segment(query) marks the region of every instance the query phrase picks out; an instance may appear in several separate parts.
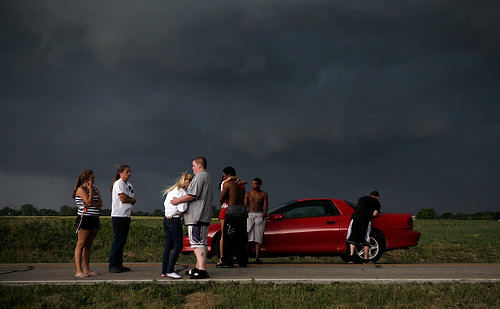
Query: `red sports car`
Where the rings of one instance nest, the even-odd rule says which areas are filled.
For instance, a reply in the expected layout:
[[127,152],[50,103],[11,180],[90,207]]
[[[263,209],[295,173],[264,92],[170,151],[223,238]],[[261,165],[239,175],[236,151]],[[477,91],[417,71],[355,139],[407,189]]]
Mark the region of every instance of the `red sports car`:
[[[348,261],[346,238],[351,216],[354,211],[355,204],[339,199],[304,199],[286,202],[268,214],[261,251],[261,257],[286,256],[294,255],[303,256],[340,256],[344,261]],[[411,214],[400,214],[388,213],[379,215],[373,219],[373,225],[370,240],[370,260],[375,262],[379,260],[384,252],[397,249],[405,249],[417,245],[420,238],[420,233],[413,230],[413,219]],[[215,255],[220,256],[219,249],[219,243],[221,234],[220,223],[210,225],[208,237],[208,244],[209,256]],[[190,246],[188,237],[184,237],[183,253],[187,254],[194,251]],[[356,258],[359,262],[363,255],[360,247]]]

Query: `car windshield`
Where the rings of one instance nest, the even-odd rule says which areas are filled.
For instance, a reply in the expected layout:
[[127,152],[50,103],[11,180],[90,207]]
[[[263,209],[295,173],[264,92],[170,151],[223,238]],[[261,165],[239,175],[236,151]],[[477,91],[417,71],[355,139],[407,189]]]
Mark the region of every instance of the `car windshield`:
[[269,214],[281,213],[281,209],[291,204],[296,202],[296,200],[291,200],[293,201],[288,201],[280,204],[276,206],[269,207],[268,215]]

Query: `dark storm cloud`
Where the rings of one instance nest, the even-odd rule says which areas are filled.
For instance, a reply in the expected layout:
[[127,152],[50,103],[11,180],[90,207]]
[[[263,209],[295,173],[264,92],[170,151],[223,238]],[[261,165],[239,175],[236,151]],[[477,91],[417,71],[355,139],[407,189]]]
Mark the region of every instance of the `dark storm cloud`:
[[[54,177],[52,191],[66,181],[70,187],[79,170],[90,166],[102,175],[111,175],[115,163],[128,162],[134,167],[136,184],[143,193],[145,209],[159,208],[157,191],[181,171],[189,168],[191,157],[200,154],[208,156],[214,180],[224,165],[234,164],[244,178],[262,177],[275,202],[305,196],[336,196],[353,199],[375,187],[383,191],[388,209],[413,211],[431,205],[440,211],[464,208],[491,209],[498,206],[489,202],[498,183],[496,179],[499,126],[497,118],[499,73],[498,9],[494,2],[399,1],[376,3],[369,1],[307,1],[291,3],[287,1],[234,1],[163,3],[153,1],[87,2],[49,1],[12,1],[2,3],[0,46],[0,81],[2,155],[0,172],[18,183],[40,183],[43,177]],[[40,193],[35,204],[64,203]],[[23,191],[1,203],[22,202]]]

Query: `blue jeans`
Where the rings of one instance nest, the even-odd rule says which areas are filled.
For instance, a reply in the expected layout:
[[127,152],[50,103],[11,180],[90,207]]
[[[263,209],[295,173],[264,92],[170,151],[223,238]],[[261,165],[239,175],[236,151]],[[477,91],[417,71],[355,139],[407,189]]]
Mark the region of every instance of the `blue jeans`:
[[131,217],[112,217],[112,220],[114,236],[109,259],[109,267],[119,267],[123,265],[123,253],[129,230],[131,221]]
[[181,217],[177,218],[176,217],[169,219],[165,218],[163,221],[163,224],[165,232],[165,245],[163,253],[162,268],[162,274],[165,274],[174,272],[174,268],[178,258],[183,246],[183,233],[181,221]]

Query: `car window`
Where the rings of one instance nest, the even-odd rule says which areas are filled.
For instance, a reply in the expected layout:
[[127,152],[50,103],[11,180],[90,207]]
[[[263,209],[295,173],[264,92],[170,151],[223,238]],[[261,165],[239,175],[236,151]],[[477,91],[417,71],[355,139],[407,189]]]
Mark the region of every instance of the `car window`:
[[323,206],[325,207],[326,215],[328,216],[332,216],[341,215],[340,211],[338,209],[331,200],[326,200],[324,201],[323,202]]
[[284,212],[287,218],[299,218],[314,217],[327,216],[340,215],[340,213],[330,200],[310,200],[296,203],[287,207]]
[[325,215],[324,208],[320,206],[303,206],[305,207],[300,207],[294,208],[290,210],[285,213],[287,218],[292,219],[290,218],[295,218],[316,217],[323,216]]

